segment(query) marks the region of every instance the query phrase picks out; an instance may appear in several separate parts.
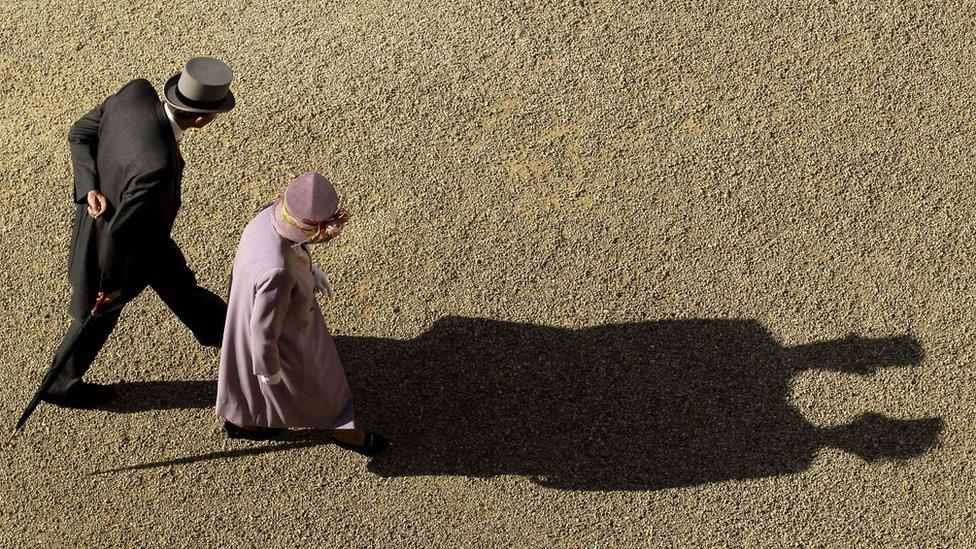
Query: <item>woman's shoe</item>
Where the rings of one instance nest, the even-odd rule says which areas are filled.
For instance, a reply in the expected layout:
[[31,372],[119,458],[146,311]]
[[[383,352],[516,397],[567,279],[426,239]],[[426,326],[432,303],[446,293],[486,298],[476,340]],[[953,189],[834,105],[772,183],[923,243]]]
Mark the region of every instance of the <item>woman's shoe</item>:
[[330,434],[330,439],[337,445],[345,449],[353,451],[366,456],[371,456],[375,455],[391,446],[390,442],[383,436],[372,432],[366,431],[364,434],[364,443],[362,446],[349,443],[341,440]]
[[257,427],[243,428],[229,421],[225,420],[224,428],[229,438],[236,439],[259,440],[268,440],[273,439],[285,432],[287,429]]

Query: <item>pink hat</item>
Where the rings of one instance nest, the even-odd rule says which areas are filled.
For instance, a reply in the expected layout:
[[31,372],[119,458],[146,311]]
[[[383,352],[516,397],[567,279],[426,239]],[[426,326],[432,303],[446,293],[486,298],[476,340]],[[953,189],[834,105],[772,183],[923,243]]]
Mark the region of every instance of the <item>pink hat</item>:
[[331,182],[324,176],[316,172],[306,172],[292,179],[283,195],[275,202],[272,220],[276,231],[283,237],[296,243],[303,243],[311,238],[304,231],[318,229],[317,224],[333,217],[338,212],[339,198]]

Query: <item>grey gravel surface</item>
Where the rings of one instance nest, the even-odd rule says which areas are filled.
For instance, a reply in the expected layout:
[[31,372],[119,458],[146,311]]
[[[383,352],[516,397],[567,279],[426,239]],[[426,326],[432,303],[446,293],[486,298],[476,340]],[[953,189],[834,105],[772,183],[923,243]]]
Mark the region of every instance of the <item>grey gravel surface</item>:
[[974,503],[975,193],[976,7],[972,2],[374,2],[92,2],[6,0],[0,4],[0,280],[0,419],[12,427],[67,325],[67,251],[72,205],[66,130],[75,119],[133,77],[160,84],[194,54],[221,57],[235,69],[238,108],[203,130],[185,135],[184,205],[174,233],[203,284],[223,292],[239,233],[257,207],[273,199],[291,176],[312,168],[332,175],[355,218],[339,241],[314,251],[337,290],[321,303],[346,363],[360,422],[393,438],[395,449],[371,461],[315,439],[263,443],[226,441],[212,410],[218,352],[201,348],[151,292],[134,301],[90,374],[92,381],[117,384],[120,397],[108,410],[70,411],[42,405],[20,436],[0,450],[0,546],[177,547],[973,546]]

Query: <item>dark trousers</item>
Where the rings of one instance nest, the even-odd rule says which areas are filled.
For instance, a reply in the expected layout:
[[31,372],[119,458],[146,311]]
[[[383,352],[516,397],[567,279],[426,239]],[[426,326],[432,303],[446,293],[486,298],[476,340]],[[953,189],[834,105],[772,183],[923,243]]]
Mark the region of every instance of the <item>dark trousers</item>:
[[[227,306],[223,299],[197,284],[195,274],[187,267],[185,258],[175,243],[171,241],[166,250],[160,253],[161,260],[147,282],[164,302],[191,331],[200,344],[211,347],[220,347],[222,339],[227,310]],[[62,395],[79,382],[88,370],[116,324],[121,313],[121,309],[109,314],[100,315],[91,319],[95,324],[86,328],[86,337],[68,348],[71,338],[65,337],[56,354],[56,360],[67,360],[67,365],[47,393],[54,395]],[[79,329],[83,319],[75,319],[67,334],[72,334]]]

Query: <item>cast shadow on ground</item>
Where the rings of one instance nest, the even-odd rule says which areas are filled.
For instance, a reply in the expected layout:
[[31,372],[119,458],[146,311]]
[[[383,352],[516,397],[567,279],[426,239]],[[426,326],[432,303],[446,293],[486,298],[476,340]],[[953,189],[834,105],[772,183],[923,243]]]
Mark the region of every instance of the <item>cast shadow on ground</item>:
[[[369,462],[368,469],[381,476],[460,475],[468,476],[523,475],[544,486],[575,490],[650,490],[798,473],[809,467],[821,447],[838,447],[868,460],[906,459],[923,454],[937,443],[943,425],[940,418],[904,420],[868,413],[845,425],[821,429],[808,422],[788,401],[790,378],[809,367],[866,376],[883,367],[918,365],[924,353],[917,342],[909,336],[878,339],[851,338],[783,348],[761,324],[751,320],[671,320],[601,326],[579,330],[469,318],[442,318],[419,338],[403,341],[377,338],[337,337],[336,342],[351,382],[360,425],[385,433],[395,446]],[[323,436],[308,439],[124,468],[130,470],[326,444]],[[173,386],[163,408],[213,406],[211,386],[192,385],[188,391]]]
[[192,409],[212,407],[216,404],[216,380],[200,380],[198,381],[163,381],[123,382],[114,385],[116,395],[112,402],[102,407],[103,410],[119,413],[137,413],[153,410]]

